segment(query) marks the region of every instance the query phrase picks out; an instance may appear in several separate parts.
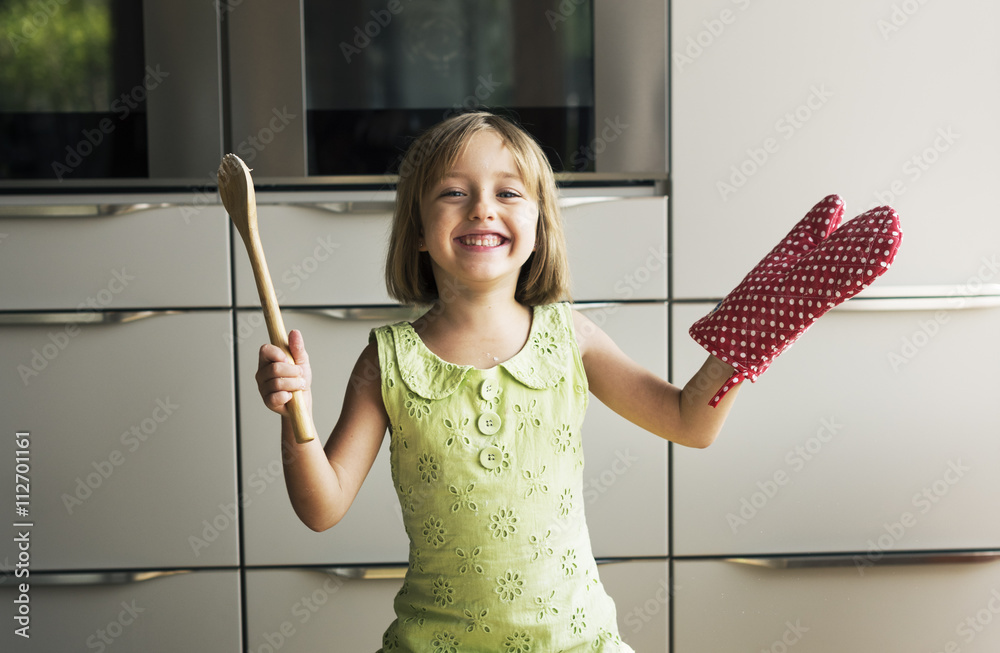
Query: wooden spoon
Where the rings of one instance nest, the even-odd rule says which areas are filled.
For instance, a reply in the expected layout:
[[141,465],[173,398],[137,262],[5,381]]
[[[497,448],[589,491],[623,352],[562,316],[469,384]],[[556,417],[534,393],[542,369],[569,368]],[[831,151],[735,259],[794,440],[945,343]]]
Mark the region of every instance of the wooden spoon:
[[[223,204],[244,241],[250,260],[268,331],[270,342],[284,351],[290,361],[295,361],[290,353],[285,329],[264,255],[258,232],[255,194],[250,171],[239,157],[231,153],[225,155],[218,170],[219,190]],[[316,438],[313,422],[305,411],[301,391],[295,391],[287,405],[296,441],[303,444]]]

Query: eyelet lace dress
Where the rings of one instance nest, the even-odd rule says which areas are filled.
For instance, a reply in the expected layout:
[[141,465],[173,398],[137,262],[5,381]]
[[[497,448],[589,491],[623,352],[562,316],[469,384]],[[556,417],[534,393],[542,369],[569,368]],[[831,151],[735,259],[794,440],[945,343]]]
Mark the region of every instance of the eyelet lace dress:
[[410,324],[403,322],[372,330],[372,338],[377,341],[383,397],[391,424],[390,456],[392,476],[410,543],[408,572],[394,603],[396,618],[384,633],[382,651],[449,653],[478,652],[526,653],[591,652],[632,652],[619,638],[614,604],[600,583],[584,515],[580,428],[588,401],[588,385],[573,331],[568,303],[535,307],[528,342],[516,356],[488,370],[448,363],[428,350]]

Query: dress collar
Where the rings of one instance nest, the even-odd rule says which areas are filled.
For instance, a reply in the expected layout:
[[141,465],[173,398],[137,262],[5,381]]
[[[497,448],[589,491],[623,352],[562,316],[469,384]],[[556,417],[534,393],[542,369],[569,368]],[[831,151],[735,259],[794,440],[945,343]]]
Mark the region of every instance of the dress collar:
[[[527,342],[517,354],[498,365],[523,385],[535,389],[544,389],[557,386],[565,377],[566,367],[572,359],[571,332],[566,322],[568,304],[552,304],[533,307],[532,321]],[[401,378],[409,389],[424,398],[435,400],[449,396],[457,389],[470,371],[476,369],[471,365],[459,365],[445,361],[429,350],[409,322],[399,322],[391,326]]]

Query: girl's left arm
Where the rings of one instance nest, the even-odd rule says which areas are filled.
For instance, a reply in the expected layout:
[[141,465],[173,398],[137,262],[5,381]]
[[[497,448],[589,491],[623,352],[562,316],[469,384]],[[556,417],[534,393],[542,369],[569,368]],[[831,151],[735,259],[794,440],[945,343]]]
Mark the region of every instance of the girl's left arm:
[[720,387],[734,373],[734,368],[711,355],[682,389],[666,381],[629,358],[595,323],[574,310],[574,329],[591,391],[599,400],[624,418],[657,435],[681,445],[698,448],[708,447],[718,435],[742,384],[731,389],[715,408],[708,404]]

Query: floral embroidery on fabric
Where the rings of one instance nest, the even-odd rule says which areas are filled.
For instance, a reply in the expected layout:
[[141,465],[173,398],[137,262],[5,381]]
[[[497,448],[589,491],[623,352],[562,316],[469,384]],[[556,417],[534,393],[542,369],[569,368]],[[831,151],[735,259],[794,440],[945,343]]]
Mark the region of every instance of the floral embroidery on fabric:
[[428,544],[436,548],[444,544],[446,532],[441,519],[431,516],[423,522],[423,528],[422,532]]
[[390,389],[394,388],[395,384],[394,379],[395,362],[391,360],[383,364],[382,377],[387,387]]
[[426,416],[430,415],[430,401],[412,392],[406,392],[407,399],[404,404],[410,417],[419,420]]
[[507,538],[517,531],[517,526],[518,518],[512,509],[501,508],[490,517],[491,522],[490,529],[493,533],[493,538]]
[[542,423],[538,417],[536,412],[537,400],[532,399],[526,408],[518,404],[514,404],[514,411],[517,415],[517,427],[516,429],[518,433],[526,433],[528,425],[534,428],[540,427]]
[[410,603],[409,606],[413,612],[413,616],[407,617],[403,623],[407,624],[414,621],[421,627],[425,624],[427,608],[425,607],[418,607]]
[[553,355],[558,349],[558,345],[555,337],[547,331],[535,334],[532,340],[532,349],[536,352],[543,355]]
[[551,534],[551,529],[542,536],[530,535],[529,541],[535,550],[531,559],[533,561],[537,560],[541,555],[551,556],[554,554],[554,550],[548,545],[548,539]]
[[423,482],[430,483],[438,480],[438,473],[440,469],[440,465],[431,454],[425,453],[419,457],[417,467]]
[[451,632],[435,632],[430,644],[434,647],[433,653],[458,653],[459,640]]
[[547,467],[543,465],[540,471],[535,473],[530,470],[524,470],[523,475],[527,482],[527,488],[524,494],[525,499],[529,497],[535,492],[542,493],[548,493],[549,488],[544,479],[544,474]]
[[452,446],[457,439],[462,441],[467,445],[471,445],[471,440],[466,433],[466,428],[470,422],[469,417],[453,420],[445,417],[443,421],[450,435],[445,442],[448,447]]
[[476,546],[471,552],[467,552],[461,548],[456,548],[456,554],[463,561],[458,570],[462,574],[468,573],[471,569],[480,574],[485,574],[484,569],[479,560],[482,550],[482,546]]
[[453,485],[449,485],[449,492],[457,498],[452,506],[452,512],[458,512],[463,506],[474,512],[478,512],[478,507],[476,502],[470,496],[475,487],[475,483],[469,483],[465,489],[459,489]]
[[517,631],[505,637],[504,644],[506,653],[530,653],[532,646],[532,637],[526,631]]
[[407,512],[414,512],[415,510],[413,498],[413,488],[410,486],[405,488],[399,484],[398,489],[399,497],[402,511]]
[[385,633],[383,637],[383,651],[393,651],[399,649],[398,633],[393,629]]
[[557,615],[559,611],[555,606],[554,603],[555,590],[553,590],[548,597],[540,596],[536,597],[535,602],[539,609],[537,619],[540,623],[542,621],[547,617],[553,617]]
[[522,594],[523,590],[523,581],[519,572],[507,570],[504,575],[497,578],[497,586],[495,590],[500,596],[501,601],[507,603],[512,602]]
[[468,609],[464,609],[464,614],[470,621],[466,628],[467,632],[473,632],[476,628],[480,628],[484,633],[490,633],[491,629],[486,620],[489,610],[484,608],[477,613],[474,613]]
[[575,549],[570,548],[561,558],[562,569],[566,577],[572,576],[575,572],[577,568],[576,559],[576,554]]
[[454,602],[454,595],[455,591],[450,581],[440,575],[433,583],[432,588],[432,592],[435,598],[435,604],[441,607],[446,607],[450,605]]
[[411,555],[410,566],[417,570],[422,572],[425,570],[423,564],[421,557],[421,550],[418,548],[412,548]]
[[565,489],[561,495],[559,501],[559,513],[561,517],[568,517],[572,511],[573,505],[573,497],[571,489]]
[[574,634],[579,635],[586,629],[585,616],[583,608],[577,608],[575,612],[571,617],[570,626],[574,633]]
[[556,451],[560,453],[564,453],[568,450],[575,454],[577,450],[573,443],[573,439],[570,425],[564,424],[556,429],[553,441],[553,445]]

